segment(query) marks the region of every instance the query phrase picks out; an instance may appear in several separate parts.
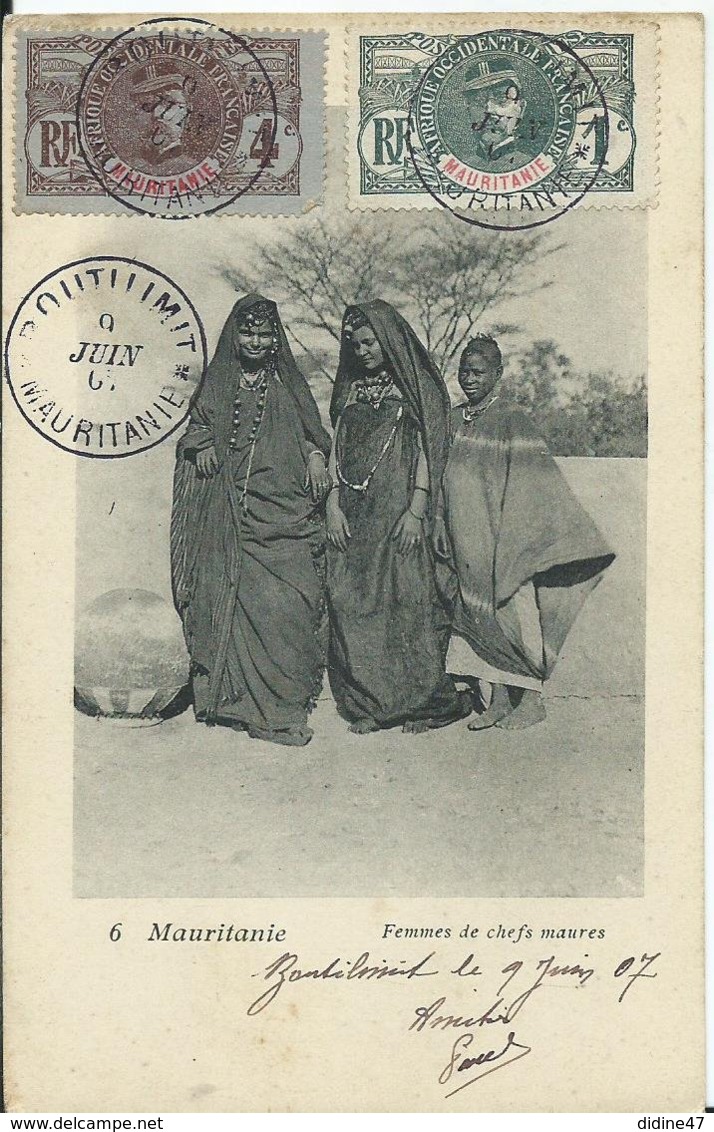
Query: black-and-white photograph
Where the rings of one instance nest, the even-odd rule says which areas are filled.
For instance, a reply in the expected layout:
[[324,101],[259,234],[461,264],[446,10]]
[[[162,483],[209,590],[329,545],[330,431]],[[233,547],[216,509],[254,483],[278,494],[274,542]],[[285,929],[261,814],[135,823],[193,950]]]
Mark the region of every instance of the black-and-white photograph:
[[704,1098],[703,593],[703,20],[694,12],[403,12],[13,16],[4,24],[4,302],[3,967],[8,1111],[82,1114],[78,1123],[163,1127],[161,1113],[230,1122],[233,1113],[495,1114],[495,1118],[599,1112],[643,1126],[642,1112],[701,1112]]
[[[221,228],[188,236],[178,252],[165,227],[154,235],[169,276],[202,302],[207,364],[201,369],[177,366],[171,401],[191,411],[173,437],[131,458],[77,462],[75,702],[75,895],[85,897],[414,896],[637,896],[643,891],[644,668],[647,412],[647,222],[639,210],[590,210],[526,232],[486,230],[439,212],[348,213],[335,193],[327,208],[281,225],[256,219],[238,247],[225,240]],[[136,426],[149,436],[156,410]]]

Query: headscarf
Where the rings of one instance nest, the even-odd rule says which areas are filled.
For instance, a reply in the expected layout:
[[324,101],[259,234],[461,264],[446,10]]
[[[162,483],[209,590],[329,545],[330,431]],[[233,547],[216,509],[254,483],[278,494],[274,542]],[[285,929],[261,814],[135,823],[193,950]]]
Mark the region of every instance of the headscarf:
[[274,338],[271,362],[274,373],[291,396],[308,442],[327,455],[330,450],[330,438],[322,424],[318,408],[307,381],[295,361],[276,304],[255,292],[242,296],[235,304],[223,328],[213,357],[206,370],[194,402],[194,415],[209,417],[219,447],[227,444],[231,429],[236,371],[240,365],[236,330],[244,322],[248,313],[258,308],[256,314],[272,324]]
[[343,320],[340,355],[330,408],[332,422],[334,427],[345,406],[353,380],[363,375],[346,332],[347,325],[358,315],[369,324],[378,340],[393,380],[405,400],[407,409],[419,425],[429,469],[432,504],[438,493],[448,453],[450,400],[443,378],[436,365],[410,325],[396,309],[384,300],[378,299],[348,307]]
[[[222,565],[216,576],[234,576],[240,558],[238,549],[241,521],[233,477],[226,473],[225,457],[233,425],[237,371],[240,365],[236,332],[248,312],[262,305],[272,325],[274,338],[270,364],[275,380],[279,380],[291,397],[300,423],[308,442],[327,455],[330,449],[330,439],[320,420],[319,411],[307,382],[294,360],[275,303],[252,292],[237,301],[221,333],[215,353],[194,396],[188,426],[177,446],[171,531],[172,584],[175,603],[183,617],[193,599],[201,556],[204,552],[207,517],[217,492],[224,502],[227,493],[229,508],[223,511],[227,520]],[[191,607],[193,612],[184,625],[192,648],[204,648],[205,667],[211,668],[212,629],[201,622],[198,607]],[[222,465],[221,473],[211,478],[200,477],[194,461],[185,455],[213,445]]]

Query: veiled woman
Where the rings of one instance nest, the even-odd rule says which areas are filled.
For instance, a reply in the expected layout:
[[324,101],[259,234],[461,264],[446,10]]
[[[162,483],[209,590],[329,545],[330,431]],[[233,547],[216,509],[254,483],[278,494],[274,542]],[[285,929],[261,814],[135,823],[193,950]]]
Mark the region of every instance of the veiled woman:
[[376,300],[348,308],[343,321],[340,359],[330,408],[335,434],[330,462],[332,485],[327,505],[330,636],[329,677],[339,712],[351,722],[351,730],[362,733],[401,724],[406,731],[421,731],[430,726],[442,726],[470,713],[470,700],[458,692],[443,668],[448,628],[436,589],[430,536],[434,507],[448,449],[449,398],[439,371],[405,319],[387,302]]
[[325,459],[330,444],[307,382],[294,361],[275,304],[253,293],[235,303],[194,401],[188,427],[177,448],[172,525],[172,566],[174,599],[182,621],[192,665],[195,714],[199,721],[232,725],[251,736],[288,745],[304,745],[312,736],[306,718],[320,687],[324,666],[320,629],[323,606],[324,524],[319,504],[329,485]]

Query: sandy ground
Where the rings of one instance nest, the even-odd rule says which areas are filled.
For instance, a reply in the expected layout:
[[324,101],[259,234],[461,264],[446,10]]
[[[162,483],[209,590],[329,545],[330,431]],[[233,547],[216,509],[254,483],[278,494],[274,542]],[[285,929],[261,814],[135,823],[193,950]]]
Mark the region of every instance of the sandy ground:
[[[224,729],[196,725],[190,712],[149,728],[133,728],[76,714],[75,771],[75,893],[86,897],[410,896],[632,896],[641,894],[643,866],[644,606],[646,464],[643,460],[561,460],[566,476],[618,554],[572,630],[548,688],[548,720],[530,731],[468,733],[464,723],[422,736],[404,736],[400,731],[351,736],[326,691],[312,718],[316,738],[303,750],[272,746]],[[138,585],[166,593],[169,495],[152,494],[150,522],[137,468],[120,469],[125,484],[136,481],[135,489],[114,508],[116,469],[101,469],[78,537],[78,580],[84,600],[119,585]],[[169,468],[150,482],[168,485]]]
[[547,722],[525,732],[467,732],[463,723],[419,737],[397,731],[365,736],[351,735],[325,695],[312,718],[317,734],[308,748],[287,750],[226,730],[195,725],[190,712],[155,727],[138,730],[86,717],[78,718],[75,810],[76,896],[228,897],[325,895],[538,896],[628,896],[640,894],[642,866],[643,706],[640,697],[550,699]]

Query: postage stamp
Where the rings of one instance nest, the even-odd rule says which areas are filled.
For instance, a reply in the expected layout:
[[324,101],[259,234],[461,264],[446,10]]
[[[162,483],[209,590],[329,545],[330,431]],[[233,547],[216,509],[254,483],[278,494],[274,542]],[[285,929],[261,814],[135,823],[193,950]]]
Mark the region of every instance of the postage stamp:
[[276,214],[302,211],[307,202],[321,197],[324,159],[324,97],[325,35],[319,33],[238,35],[198,19],[146,20],[118,34],[31,32],[17,35],[16,211],[91,214],[138,212],[177,220],[218,211]]
[[630,32],[564,30],[557,34],[507,28],[439,36],[413,31],[353,36],[350,61],[359,110],[349,137],[353,203],[367,207],[441,204],[463,217],[488,226],[531,227],[580,204],[604,206],[650,203],[654,195],[656,29],[646,26]]
[[[202,1113],[339,1113],[421,1114],[483,1114],[482,1132],[518,1131],[518,1113],[577,1113],[625,1113],[609,1132],[656,1124],[634,1113],[698,1113],[704,1108],[702,731],[704,21],[694,13],[389,11],[223,14],[215,22],[143,15],[11,16],[4,22],[3,381],[3,931],[4,1107],[12,1115],[80,1114],[72,1128],[131,1124],[212,1132]],[[699,1132],[703,1116],[675,1122]]]
[[7,380],[15,402],[28,423],[46,439],[71,454],[102,459],[119,458],[146,451],[173,434],[188,416],[190,398],[206,365],[206,342],[203,327],[190,298],[166,274],[144,263],[115,256],[99,256],[65,264],[38,282],[21,302],[8,329],[5,356]]

